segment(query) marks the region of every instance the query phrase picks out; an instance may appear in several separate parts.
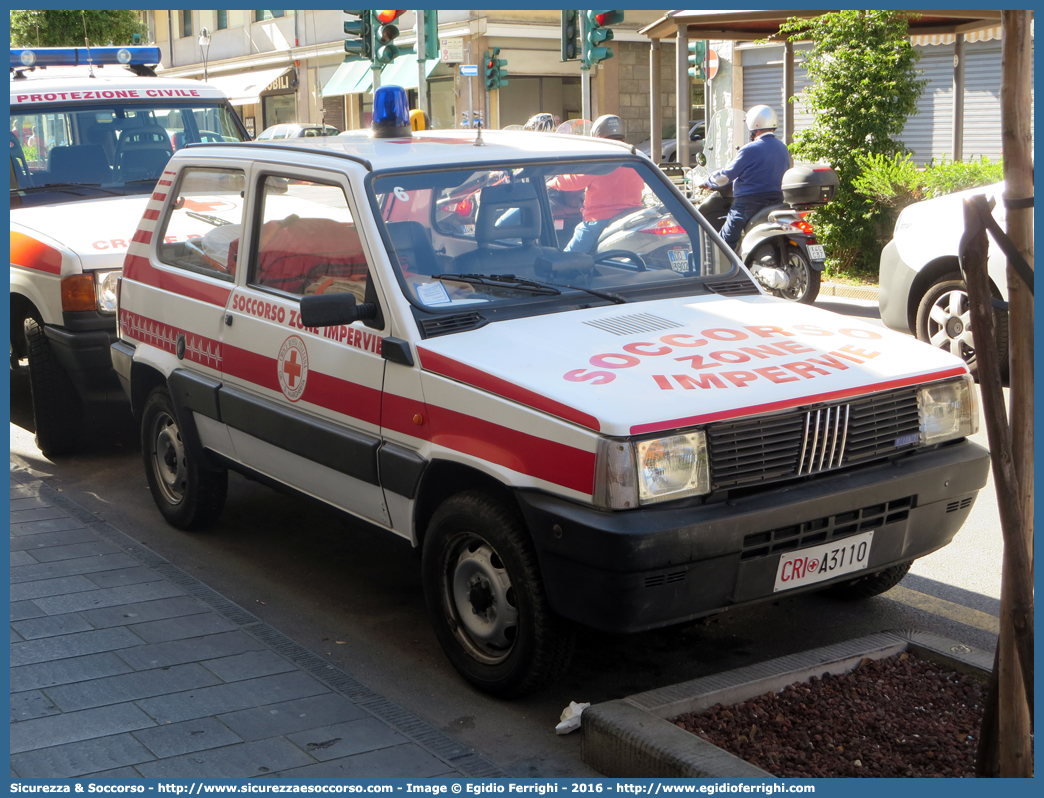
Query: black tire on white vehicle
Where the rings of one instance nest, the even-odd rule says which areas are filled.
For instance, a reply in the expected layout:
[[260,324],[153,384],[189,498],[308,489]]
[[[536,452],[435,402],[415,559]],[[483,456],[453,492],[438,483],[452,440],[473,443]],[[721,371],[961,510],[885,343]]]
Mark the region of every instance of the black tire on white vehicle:
[[217,520],[223,509],[227,493],[227,470],[213,471],[200,468],[189,447],[185,444],[178,426],[176,414],[168,390],[163,386],[155,388],[147,399],[142,413],[141,442],[146,476],[151,493],[160,512],[171,525],[184,530],[197,530],[205,528]]
[[[922,298],[918,308],[915,328],[916,338],[962,358],[973,375],[977,375],[977,365],[970,321],[970,304],[965,283],[958,273],[950,273],[942,277],[930,286]],[[1006,371],[1008,356],[1008,313],[995,309],[996,337],[1002,371]]]
[[848,600],[859,600],[874,597],[887,591],[899,583],[911,569],[912,561],[897,565],[848,581],[837,584],[825,589],[824,592],[836,598]]
[[58,362],[44,330],[43,324],[30,316],[23,323],[37,445],[46,457],[74,452],[80,443],[83,419],[82,402],[69,376]]
[[504,698],[514,698],[534,692],[558,677],[567,668],[574,645],[574,626],[552,613],[544,590],[535,551],[519,512],[482,491],[465,491],[446,500],[432,517],[423,545],[422,568],[424,593],[437,637],[450,662],[467,681],[482,691]]

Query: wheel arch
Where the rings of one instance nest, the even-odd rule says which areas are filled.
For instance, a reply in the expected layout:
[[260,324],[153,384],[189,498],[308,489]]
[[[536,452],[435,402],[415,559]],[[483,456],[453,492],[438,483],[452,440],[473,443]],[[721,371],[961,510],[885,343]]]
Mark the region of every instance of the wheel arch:
[[512,491],[509,487],[490,475],[466,464],[445,460],[433,460],[425,470],[416,497],[413,520],[416,544],[419,551],[423,546],[424,540],[430,520],[440,505],[449,497],[467,490],[482,490],[511,506],[520,509]]
[[155,388],[166,384],[166,376],[153,366],[141,363],[133,362],[131,369],[131,406],[135,419],[140,422],[145,403],[149,395]]

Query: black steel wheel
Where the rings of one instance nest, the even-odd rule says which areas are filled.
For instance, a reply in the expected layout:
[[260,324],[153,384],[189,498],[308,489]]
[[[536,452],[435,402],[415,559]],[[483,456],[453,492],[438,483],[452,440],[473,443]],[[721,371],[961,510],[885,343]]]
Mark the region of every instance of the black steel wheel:
[[168,390],[162,386],[153,390],[146,401],[142,416],[142,450],[147,481],[156,505],[166,520],[175,527],[186,530],[202,529],[216,521],[223,509],[227,492],[227,470],[214,471],[201,468],[184,442],[178,426],[176,414]]
[[532,693],[557,678],[567,666],[573,650],[574,633],[572,625],[552,613],[545,594],[535,552],[519,512],[481,491],[466,491],[448,499],[434,514],[424,541],[422,567],[425,596],[439,642],[455,668],[470,684],[488,693],[509,699]]
[[83,417],[82,402],[69,376],[59,363],[44,330],[43,324],[33,317],[25,319],[23,327],[24,331],[37,444],[43,454],[50,456],[66,454],[76,450],[81,440]]

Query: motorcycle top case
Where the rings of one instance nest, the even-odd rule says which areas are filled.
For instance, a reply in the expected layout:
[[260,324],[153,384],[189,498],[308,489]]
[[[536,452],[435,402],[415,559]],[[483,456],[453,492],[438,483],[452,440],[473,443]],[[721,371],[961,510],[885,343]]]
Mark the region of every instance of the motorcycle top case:
[[785,201],[792,206],[800,208],[809,208],[827,204],[835,198],[839,179],[833,169],[826,165],[798,164],[787,171],[783,176],[782,189]]

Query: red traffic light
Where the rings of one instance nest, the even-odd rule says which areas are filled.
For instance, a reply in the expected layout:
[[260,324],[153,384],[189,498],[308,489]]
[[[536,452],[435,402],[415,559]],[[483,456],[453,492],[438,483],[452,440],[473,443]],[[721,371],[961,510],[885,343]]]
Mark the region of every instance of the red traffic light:
[[605,11],[596,12],[595,17],[596,23],[600,26],[605,26],[619,24],[624,21],[624,15],[622,11],[616,10],[607,10]]
[[404,14],[406,10],[379,10],[377,16],[378,21],[382,24],[388,24],[395,21],[400,16]]

